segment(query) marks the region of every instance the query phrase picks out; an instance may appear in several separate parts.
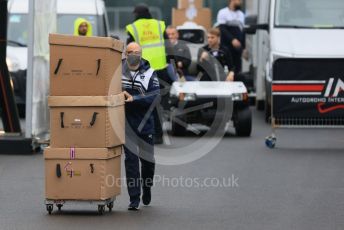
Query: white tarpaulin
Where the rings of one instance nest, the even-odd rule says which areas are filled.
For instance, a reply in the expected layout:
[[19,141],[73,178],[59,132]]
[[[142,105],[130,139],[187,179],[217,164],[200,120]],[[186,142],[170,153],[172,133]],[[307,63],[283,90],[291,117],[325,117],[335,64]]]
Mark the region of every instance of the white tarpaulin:
[[[50,33],[56,33],[57,23],[56,8],[57,10],[57,0],[28,0],[30,1],[34,1],[34,11],[29,13],[33,14],[34,21],[33,48],[33,64],[32,87],[32,126],[31,135],[35,137],[49,133],[49,112],[47,100],[49,93],[49,45],[48,38]],[[27,116],[28,119],[31,116]]]

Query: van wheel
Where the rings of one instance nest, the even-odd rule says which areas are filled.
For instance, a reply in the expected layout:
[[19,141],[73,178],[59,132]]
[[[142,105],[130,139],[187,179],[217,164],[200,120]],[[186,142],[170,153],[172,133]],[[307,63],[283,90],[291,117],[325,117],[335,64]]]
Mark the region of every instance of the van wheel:
[[248,137],[251,135],[252,129],[252,115],[251,111],[249,107],[245,107],[247,108],[239,109],[235,112],[234,121],[234,126],[236,131],[236,135],[240,137]]

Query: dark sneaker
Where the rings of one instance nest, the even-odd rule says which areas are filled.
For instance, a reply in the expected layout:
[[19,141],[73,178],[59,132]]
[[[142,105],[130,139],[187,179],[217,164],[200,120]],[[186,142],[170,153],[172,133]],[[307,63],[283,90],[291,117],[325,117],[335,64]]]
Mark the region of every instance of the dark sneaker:
[[133,211],[138,211],[139,209],[140,200],[139,196],[135,198],[132,197],[130,200],[130,203],[128,207],[128,210]]
[[139,206],[138,205],[134,205],[130,204],[128,208],[129,211],[139,211]]
[[151,201],[151,188],[143,188],[143,192],[142,201],[144,205],[149,205]]

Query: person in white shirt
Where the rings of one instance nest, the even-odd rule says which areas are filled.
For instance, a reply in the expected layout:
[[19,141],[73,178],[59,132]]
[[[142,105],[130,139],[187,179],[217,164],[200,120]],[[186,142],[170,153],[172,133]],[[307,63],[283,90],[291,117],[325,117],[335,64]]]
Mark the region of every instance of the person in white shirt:
[[228,0],[228,6],[222,9],[218,12],[216,25],[220,28],[221,32],[221,43],[225,46],[231,51],[236,72],[237,73],[241,72],[242,68],[242,54],[245,47],[245,36],[244,31],[245,19],[245,15],[241,9],[242,7],[242,0]]

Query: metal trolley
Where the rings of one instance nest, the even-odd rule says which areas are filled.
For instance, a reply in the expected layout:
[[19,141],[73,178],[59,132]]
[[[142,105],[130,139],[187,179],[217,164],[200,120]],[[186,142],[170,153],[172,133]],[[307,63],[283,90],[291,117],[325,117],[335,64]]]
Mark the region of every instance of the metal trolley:
[[[276,134],[276,129],[323,128],[344,128],[344,79],[339,78],[344,74],[344,67],[342,59],[279,59],[274,63],[273,70],[273,78],[270,89],[271,98],[271,118],[272,134],[266,138],[265,143],[268,148],[275,148],[277,140]],[[328,71],[332,71],[331,76],[339,76],[336,78],[329,77]]]
[[51,215],[54,209],[54,205],[57,207],[58,211],[61,211],[63,206],[66,204],[86,204],[97,205],[98,207],[98,212],[101,216],[102,215],[105,213],[106,209],[106,206],[111,213],[114,206],[114,202],[116,199],[116,197],[113,197],[113,198],[102,201],[93,201],[89,200],[85,201],[73,200],[46,200],[45,203],[47,212]]

